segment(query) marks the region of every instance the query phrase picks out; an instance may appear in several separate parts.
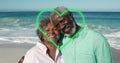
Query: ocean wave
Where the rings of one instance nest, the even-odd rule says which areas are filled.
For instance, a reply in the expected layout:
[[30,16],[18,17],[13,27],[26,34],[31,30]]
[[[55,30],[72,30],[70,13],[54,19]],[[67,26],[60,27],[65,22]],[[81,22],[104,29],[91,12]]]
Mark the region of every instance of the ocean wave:
[[97,25],[93,24],[89,24],[87,25],[91,28],[102,29],[110,29],[110,27],[109,26]]
[[4,32],[2,31],[6,32],[4,31],[10,31],[10,29],[6,28],[0,28],[1,31],[0,32]]
[[11,43],[26,43],[35,44],[38,40],[39,42],[39,38],[37,37],[0,37],[0,44],[4,44],[4,42]]
[[88,28],[89,27],[93,29],[99,30],[103,31],[101,30],[108,32],[120,31],[120,27],[113,26],[109,26],[105,25],[107,26],[103,25],[99,25],[93,24],[88,24]]
[[120,50],[120,31],[118,32],[114,32],[109,34],[105,34],[105,37],[107,37],[108,41],[113,48],[118,49]]
[[19,19],[10,17],[6,17],[4,18],[0,18],[0,23],[10,23],[8,24],[13,23],[17,23],[21,20]]
[[[0,44],[11,43],[19,43],[17,44],[22,43],[27,43],[34,44],[39,41],[39,38],[37,37],[0,37]],[[118,32],[116,32],[108,34],[104,34],[104,35],[108,40],[108,41],[111,46],[112,47],[116,49],[120,50],[120,31]]]

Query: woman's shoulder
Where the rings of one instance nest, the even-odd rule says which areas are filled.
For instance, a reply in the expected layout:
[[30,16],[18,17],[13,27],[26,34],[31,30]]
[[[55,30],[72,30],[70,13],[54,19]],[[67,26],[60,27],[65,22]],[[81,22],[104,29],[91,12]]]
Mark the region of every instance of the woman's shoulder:
[[37,50],[36,44],[35,46],[34,46],[27,51],[26,55],[29,55],[34,54]]
[[37,42],[37,44],[35,46],[28,50],[29,51],[25,54],[30,54],[31,55],[32,54],[33,55],[37,53],[40,53],[38,54],[43,53],[43,51],[47,50],[46,46],[40,42]]

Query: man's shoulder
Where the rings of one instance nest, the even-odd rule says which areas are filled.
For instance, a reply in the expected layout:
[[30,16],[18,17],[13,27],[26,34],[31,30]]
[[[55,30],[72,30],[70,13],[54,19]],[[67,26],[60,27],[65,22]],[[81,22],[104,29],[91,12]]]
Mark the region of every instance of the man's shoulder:
[[101,38],[99,37],[104,38],[105,38],[103,34],[90,28],[88,26],[84,27],[84,28],[79,34],[79,38],[81,36],[85,38],[86,37],[97,38]]
[[92,42],[97,42],[98,44],[108,42],[107,39],[103,34],[92,29],[89,29],[89,31],[87,35],[90,39],[95,40]]
[[90,28],[89,27],[88,34],[87,32],[88,36],[99,38],[102,37],[100,38],[105,38],[103,34]]

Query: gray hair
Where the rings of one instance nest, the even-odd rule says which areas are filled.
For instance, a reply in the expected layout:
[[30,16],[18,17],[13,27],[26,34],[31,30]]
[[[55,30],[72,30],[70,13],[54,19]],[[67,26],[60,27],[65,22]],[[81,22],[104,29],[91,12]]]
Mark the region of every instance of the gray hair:
[[[50,23],[50,18],[48,17],[40,21],[40,25],[38,25],[42,28],[45,28],[43,27],[47,26],[48,23]],[[41,41],[42,43],[42,39],[43,35],[39,30],[38,28],[36,32],[37,34],[37,35]]]
[[[60,13],[61,13],[65,10],[67,10],[69,9],[63,6],[59,6],[61,7],[56,7],[55,10],[59,12]],[[55,14],[57,13],[52,12],[51,15]],[[68,11],[67,13],[69,13]]]
[[[57,7],[53,10],[55,10],[60,13],[62,13],[64,10],[69,10],[67,11],[69,12],[66,12],[66,14],[63,14],[65,15],[72,12],[68,11],[70,10],[67,9],[69,8],[67,8],[63,6],[58,6],[60,7]],[[51,17],[52,16],[57,13],[54,12],[51,12],[50,20],[52,24],[53,22],[53,21]]]
[[56,7],[55,10],[56,10],[60,13],[61,13],[65,10],[67,10],[69,9],[63,6],[59,6],[61,7]]

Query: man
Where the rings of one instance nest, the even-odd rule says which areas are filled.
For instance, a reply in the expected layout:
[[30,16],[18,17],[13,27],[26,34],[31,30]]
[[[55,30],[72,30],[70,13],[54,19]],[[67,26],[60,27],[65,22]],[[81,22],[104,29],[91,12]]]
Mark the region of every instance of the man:
[[[63,40],[63,44],[69,39],[70,39],[73,41],[69,43],[62,51],[62,55],[64,59],[64,62],[67,63],[114,63],[113,60],[111,50],[109,45],[105,37],[102,37],[104,36],[90,29],[86,26],[84,28],[81,32],[77,33],[79,34],[77,35],[73,38],[71,37],[74,36],[79,30],[80,28],[81,30],[81,27],[75,23],[75,22],[72,12],[68,11],[70,12],[68,12],[62,16],[61,17],[56,14],[57,13],[52,13],[51,16],[51,20],[55,27],[56,26],[60,31],[61,29],[61,33],[63,33],[65,35]],[[65,10],[69,10],[67,8],[63,7],[58,7],[54,9],[59,12],[60,13],[61,13]]]

